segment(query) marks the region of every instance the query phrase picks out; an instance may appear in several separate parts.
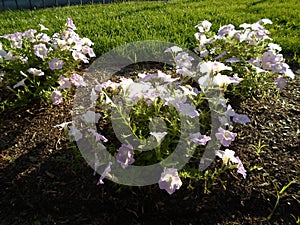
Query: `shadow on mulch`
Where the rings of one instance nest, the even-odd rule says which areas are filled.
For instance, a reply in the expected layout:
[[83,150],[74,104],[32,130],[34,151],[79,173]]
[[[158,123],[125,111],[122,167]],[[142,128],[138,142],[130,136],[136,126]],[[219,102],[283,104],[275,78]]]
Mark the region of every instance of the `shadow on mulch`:
[[[71,120],[72,103],[68,103],[50,108],[46,106],[33,104],[27,107],[12,111],[6,111],[2,113],[0,123],[0,181],[1,207],[0,218],[1,224],[141,224],[149,225],[181,224],[267,224],[266,217],[271,213],[276,201],[276,195],[275,184],[280,189],[300,174],[300,150],[299,145],[300,123],[300,99],[299,76],[282,91],[279,99],[262,99],[258,100],[248,99],[241,102],[238,112],[247,114],[251,118],[251,123],[236,128],[239,134],[238,138],[231,147],[243,161],[248,172],[247,178],[238,177],[233,173],[224,174],[223,180],[229,180],[224,186],[219,185],[212,186],[212,194],[204,195],[202,184],[195,184],[195,190],[187,189],[188,184],[184,184],[181,189],[170,196],[155,185],[144,187],[130,187],[120,186],[106,180],[104,185],[96,186],[98,176],[93,176],[93,170],[85,163],[76,147],[65,138],[63,131],[52,126]],[[271,224],[295,224],[300,215],[300,186],[299,181],[287,189],[270,221]],[[251,145],[256,145],[260,139],[266,146],[259,155]]]

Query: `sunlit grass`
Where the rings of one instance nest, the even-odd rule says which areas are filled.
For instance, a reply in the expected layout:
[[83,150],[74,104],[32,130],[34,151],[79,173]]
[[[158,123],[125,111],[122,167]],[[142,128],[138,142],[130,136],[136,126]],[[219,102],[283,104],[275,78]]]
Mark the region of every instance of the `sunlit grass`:
[[44,9],[32,11],[28,10],[18,11],[6,11],[0,13],[0,34],[22,31],[32,28],[39,28],[38,24],[41,23],[50,29],[57,30],[66,20],[66,18],[71,17],[78,28],[77,32],[82,36],[86,36],[95,42],[94,50],[98,56],[117,46],[134,41],[149,40],[159,40],[166,41],[190,48],[194,47],[194,34],[197,30],[193,27],[205,19],[210,20],[213,24],[212,30],[215,30],[222,25],[230,23],[236,26],[242,23],[252,23],[262,18],[268,18],[272,20],[274,24],[268,27],[272,34],[274,41],[282,46],[285,53],[295,54],[299,55],[300,51],[300,5],[298,0],[274,0],[262,1],[258,0],[254,1],[248,0],[204,0],[202,1],[179,1],[157,2],[128,2],[109,4],[103,5],[99,4],[58,8]]

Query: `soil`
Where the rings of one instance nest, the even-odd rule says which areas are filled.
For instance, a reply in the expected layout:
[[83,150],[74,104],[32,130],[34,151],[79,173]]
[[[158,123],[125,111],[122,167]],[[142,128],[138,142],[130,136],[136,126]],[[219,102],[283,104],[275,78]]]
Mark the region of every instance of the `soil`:
[[[216,183],[212,186],[210,194],[203,194],[203,183],[195,184],[193,190],[185,184],[171,196],[156,185],[141,187],[133,187],[121,186],[105,179],[105,185],[96,185],[99,177],[93,175],[93,169],[83,160],[79,151],[73,143],[69,142],[65,136],[64,130],[52,127],[58,124],[71,120],[72,100],[68,101],[61,105],[52,107],[36,102],[22,108],[1,112],[0,127],[0,195],[0,224],[122,224],[161,225],[232,224],[295,224],[300,223],[300,127],[300,78],[298,74],[294,80],[290,80],[287,86],[280,94],[279,98],[249,98],[235,104],[234,109],[249,116],[252,122],[235,128],[239,134],[235,142],[230,146],[242,160],[247,171],[246,180],[232,172],[224,173],[222,180],[228,182]],[[299,178],[281,193],[279,203],[274,210],[278,193],[286,185],[295,178]],[[259,141],[266,146],[259,152],[257,148]],[[219,162],[217,160],[210,169]],[[274,209],[273,215],[269,216]]]

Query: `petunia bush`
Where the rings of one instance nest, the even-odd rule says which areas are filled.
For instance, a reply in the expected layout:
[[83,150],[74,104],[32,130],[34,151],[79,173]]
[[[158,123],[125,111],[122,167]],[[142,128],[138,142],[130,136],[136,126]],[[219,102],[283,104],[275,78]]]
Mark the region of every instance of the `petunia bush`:
[[230,24],[221,26],[217,32],[210,31],[211,23],[206,20],[195,26],[199,31],[194,35],[197,42],[197,46],[195,50],[203,61],[214,61],[221,62],[233,68],[225,74],[234,77],[238,76],[243,81],[235,88],[231,88],[235,95],[244,96],[263,94],[267,94],[283,88],[286,84],[286,78],[294,79],[294,74],[285,61],[282,54],[279,52],[283,49],[277,44],[272,42],[269,31],[264,27],[273,23],[268,19],[262,19],[252,24],[244,23],[238,26],[241,29],[236,29],[234,25]]
[[[90,59],[95,56],[92,48],[93,42],[87,38],[82,38],[75,32],[76,27],[70,17],[59,33],[51,33],[48,28],[41,24],[39,30],[32,29],[22,32],[18,32],[11,34],[7,34],[0,36],[0,66],[1,80],[0,85],[5,91],[11,93],[1,99],[2,103],[18,101],[25,103],[35,99],[48,99],[51,95],[54,104],[58,104],[62,102],[62,98],[72,86],[84,85],[81,76],[75,72],[81,69],[83,63],[89,63]],[[8,98],[13,95],[15,98]]]
[[[198,58],[177,46],[166,49],[165,54],[172,54],[175,66],[172,70],[140,73],[134,78],[123,76],[100,83],[93,87],[90,96],[93,108],[97,108],[97,112],[80,107],[81,112],[76,120],[56,126],[68,128],[68,134],[72,141],[90,140],[91,145],[86,149],[93,151],[89,160],[93,161],[94,171],[102,173],[97,184],[104,184],[105,177],[117,182],[125,178],[118,176],[118,170],[130,170],[131,166],[145,166],[160,163],[161,173],[157,180],[159,187],[172,194],[181,187],[184,183],[181,179],[189,181],[204,181],[204,191],[209,193],[210,182],[214,183],[225,171],[232,170],[237,172],[242,178],[247,179],[247,170],[239,157],[230,147],[238,135],[235,131],[236,126],[251,122],[247,115],[238,113],[231,106],[226,94],[230,93],[237,96],[258,94],[262,91],[268,94],[281,89],[286,83],[286,77],[294,78],[294,74],[288,67],[280,53],[280,46],[270,42],[269,32],[261,25],[271,23],[267,18],[252,24],[243,24],[241,30],[235,30],[233,25],[222,26],[216,34],[210,31],[211,23],[205,20],[195,27],[200,31],[195,34],[197,42],[196,51]],[[220,159],[214,168],[207,169],[209,163],[216,157]],[[69,86],[69,81],[61,78],[62,86]],[[213,155],[205,155],[208,148]],[[180,171],[178,165],[185,163]],[[131,184],[129,175],[126,183]],[[105,155],[104,152],[109,152],[110,156]],[[173,160],[168,160],[171,155]],[[58,93],[54,94],[60,98]],[[199,165],[199,169],[194,168]],[[177,151],[179,145],[180,151]]]
[[[95,86],[91,93],[91,98],[100,110],[98,113],[88,110],[80,116],[80,126],[70,125],[68,133],[72,140],[79,141],[84,138],[89,140],[95,145],[99,144],[98,149],[104,144],[106,151],[116,158],[116,162],[124,171],[131,165],[142,166],[160,163],[163,169],[158,183],[160,188],[171,194],[180,188],[182,184],[181,178],[196,180],[207,180],[207,174],[193,169],[195,162],[199,162],[207,144],[212,139],[210,135],[211,127],[209,123],[210,119],[210,109],[207,104],[209,100],[217,112],[219,128],[213,135],[215,141],[219,142],[218,146],[229,147],[237,135],[233,130],[233,118],[238,118],[235,123],[245,124],[251,120],[245,115],[236,113],[223,99],[208,98],[208,92],[218,90],[233,83],[238,85],[239,81],[234,79],[226,83],[213,83],[215,73],[212,69],[218,67],[218,71],[224,71],[230,68],[221,63],[208,65],[203,63],[198,66],[204,69],[208,69],[207,73],[210,77],[209,81],[202,81],[204,73],[195,71],[193,78],[197,83],[191,83],[191,77],[178,74],[173,71],[168,74],[159,70],[154,73],[141,73],[134,78],[119,77],[118,81],[109,80]],[[234,169],[246,179],[246,172],[241,161],[232,150],[218,150],[215,155],[223,159],[222,165],[209,177],[217,177],[229,169]],[[110,161],[103,171],[97,184],[104,184],[103,180],[106,176],[115,181],[121,178],[114,174],[114,164]],[[103,164],[103,151],[92,153],[94,157],[94,171],[98,171],[99,165]],[[178,157],[191,157],[192,164],[187,163],[182,172],[177,171],[176,166],[182,160]],[[178,145],[185,146],[182,154],[178,155],[177,161],[166,159],[175,152]],[[120,131],[118,135],[122,140],[121,144],[114,135],[106,136],[108,129],[112,129],[111,124],[115,125],[114,130]],[[182,124],[184,120],[188,126],[185,131],[186,135],[183,135]],[[99,121],[102,125],[97,130],[93,129],[93,125]],[[173,54],[175,47],[167,50],[166,55],[170,50]],[[200,124],[200,132],[194,132]],[[182,65],[182,61],[176,63],[177,67]],[[153,150],[145,152],[145,149]],[[223,111],[217,108],[225,109]],[[68,124],[62,124],[63,127]]]

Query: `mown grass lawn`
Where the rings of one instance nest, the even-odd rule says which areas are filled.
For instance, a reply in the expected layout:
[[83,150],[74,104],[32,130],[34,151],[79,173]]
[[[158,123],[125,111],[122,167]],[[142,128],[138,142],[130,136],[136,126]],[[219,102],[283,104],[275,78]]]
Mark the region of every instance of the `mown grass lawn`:
[[159,40],[166,41],[190,48],[194,47],[194,34],[197,30],[193,27],[206,18],[213,23],[212,30],[217,30],[221,25],[225,25],[230,23],[236,26],[242,23],[252,23],[263,18],[268,18],[272,20],[273,24],[266,27],[272,32],[271,36],[275,42],[281,45],[284,53],[287,53],[297,59],[300,52],[300,4],[298,0],[230,0],[176,1],[164,2],[128,2],[109,4],[104,5],[100,4],[44,9],[32,11],[28,10],[18,11],[5,11],[0,13],[0,35],[33,28],[38,29],[39,22],[52,30],[58,30],[68,17],[71,17],[78,28],[78,33],[91,39],[95,44],[94,49],[97,57],[117,46],[134,41],[149,40]]

